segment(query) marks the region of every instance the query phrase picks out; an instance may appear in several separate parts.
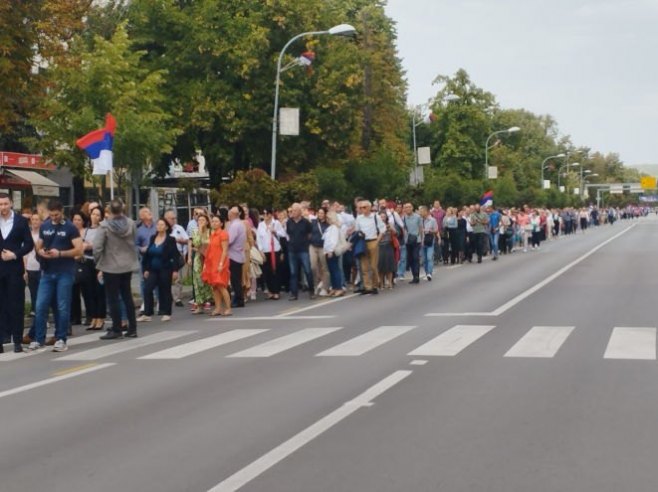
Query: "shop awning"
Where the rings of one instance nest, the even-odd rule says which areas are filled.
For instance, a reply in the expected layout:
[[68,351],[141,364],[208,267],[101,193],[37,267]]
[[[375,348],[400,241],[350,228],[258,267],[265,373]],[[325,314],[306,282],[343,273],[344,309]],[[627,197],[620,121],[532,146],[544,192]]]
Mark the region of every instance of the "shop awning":
[[32,185],[33,194],[39,196],[50,196],[55,197],[59,196],[59,185],[54,181],[40,174],[33,171],[29,171],[12,169],[8,172],[28,182]]
[[16,176],[12,175],[8,173],[0,173],[0,189],[8,189],[13,190],[26,189],[30,187],[30,183],[27,181]]

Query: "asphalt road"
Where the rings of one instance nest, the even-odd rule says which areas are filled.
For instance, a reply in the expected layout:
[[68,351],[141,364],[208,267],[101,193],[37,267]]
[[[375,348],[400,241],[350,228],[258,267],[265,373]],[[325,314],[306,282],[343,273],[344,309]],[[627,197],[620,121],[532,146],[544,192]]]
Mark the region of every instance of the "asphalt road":
[[432,283],[406,284],[376,296],[348,297],[337,300],[256,302],[227,319],[194,316],[179,307],[171,324],[151,323],[140,327],[140,338],[104,343],[81,331],[65,354],[0,355],[0,491],[80,491],[199,492],[240,490],[252,492],[561,491],[652,491],[658,488],[654,462],[658,452],[658,376],[655,308],[658,272],[654,258],[658,235],[656,216],[639,221],[617,223],[543,245],[540,250],[456,268],[439,268]]

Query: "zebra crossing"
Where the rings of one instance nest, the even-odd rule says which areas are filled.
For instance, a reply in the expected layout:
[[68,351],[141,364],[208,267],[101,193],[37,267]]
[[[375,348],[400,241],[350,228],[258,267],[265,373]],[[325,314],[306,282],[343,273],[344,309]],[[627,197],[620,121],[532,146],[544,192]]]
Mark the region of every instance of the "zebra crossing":
[[[417,330],[419,326],[380,326],[350,337],[350,331],[344,327],[305,327],[283,334],[278,334],[272,328],[250,329],[234,329],[189,340],[199,335],[199,330],[186,330],[164,331],[132,339],[86,348],[90,344],[99,340],[95,334],[70,339],[69,346],[75,348],[64,355],[52,355],[53,361],[104,361],[129,352],[140,352],[133,358],[142,361],[187,359],[204,353],[222,348],[221,357],[228,359],[264,359],[274,357],[313,342],[322,344],[329,335],[348,335],[347,339],[313,351],[311,356],[326,358],[346,358],[363,356],[394,342]],[[411,351],[405,350],[405,355],[416,358],[456,357],[492,337],[504,327],[493,325],[468,325],[458,324],[429,338]],[[532,326],[505,351],[501,350],[500,357],[509,358],[555,358],[577,330],[577,326]],[[656,346],[658,329],[654,327],[612,327],[605,350],[599,355],[606,360],[657,360]],[[0,363],[30,358],[39,354],[7,354],[8,357],[0,357]],[[250,346],[231,349],[231,344],[248,341]],[[165,348],[156,346],[172,342],[176,344]],[[155,351],[144,354],[147,348]]]

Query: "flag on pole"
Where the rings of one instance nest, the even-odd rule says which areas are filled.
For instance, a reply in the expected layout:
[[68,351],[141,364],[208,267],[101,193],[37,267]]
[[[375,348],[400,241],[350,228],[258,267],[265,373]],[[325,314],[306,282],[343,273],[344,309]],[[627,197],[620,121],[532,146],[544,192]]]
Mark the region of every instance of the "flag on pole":
[[75,144],[86,153],[92,161],[93,165],[93,175],[104,175],[113,169],[113,153],[112,155],[113,140],[116,127],[116,120],[109,112],[106,116],[105,127],[91,132],[78,139]]
[[488,207],[493,205],[493,191],[489,191],[485,192],[482,196],[480,200],[480,206],[483,207]]

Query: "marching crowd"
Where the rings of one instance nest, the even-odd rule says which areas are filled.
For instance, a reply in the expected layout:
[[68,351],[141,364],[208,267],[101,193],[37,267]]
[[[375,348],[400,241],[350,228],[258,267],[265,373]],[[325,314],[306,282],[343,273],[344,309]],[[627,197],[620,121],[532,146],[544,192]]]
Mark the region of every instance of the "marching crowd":
[[[174,306],[182,307],[183,278],[192,276],[191,312],[196,315],[231,316],[234,310],[258,298],[259,289],[267,300],[278,301],[284,293],[294,302],[303,291],[311,298],[344,296],[348,289],[363,295],[374,295],[403,281],[418,285],[422,279],[432,281],[435,264],[481,263],[486,256],[495,261],[503,254],[540,248],[543,241],[646,214],[648,210],[635,207],[599,209],[595,207],[554,209],[524,207],[499,209],[483,199],[481,204],[443,209],[438,200],[431,207],[385,200],[355,199],[350,211],[344,203],[325,201],[315,208],[308,202],[295,203],[283,210],[249,208],[246,204],[218,208],[215,213],[197,207],[186,228],[177,223],[176,211],[170,209],[157,219],[147,207],[140,209],[138,223],[126,216],[121,200],[112,200],[105,208],[96,202],[87,203],[65,218],[59,200],[17,213],[8,194],[0,192],[0,324],[3,343],[13,343],[15,352],[38,349],[51,344],[56,352],[66,351],[72,325],[86,325],[86,330],[105,330],[102,341],[137,336],[137,324],[150,322],[157,313],[163,323],[171,320]],[[139,271],[142,307],[135,306],[130,280]],[[30,329],[25,336],[25,285],[30,292]],[[49,311],[53,311],[54,335],[47,338]],[[108,311],[112,321],[105,327]]]

